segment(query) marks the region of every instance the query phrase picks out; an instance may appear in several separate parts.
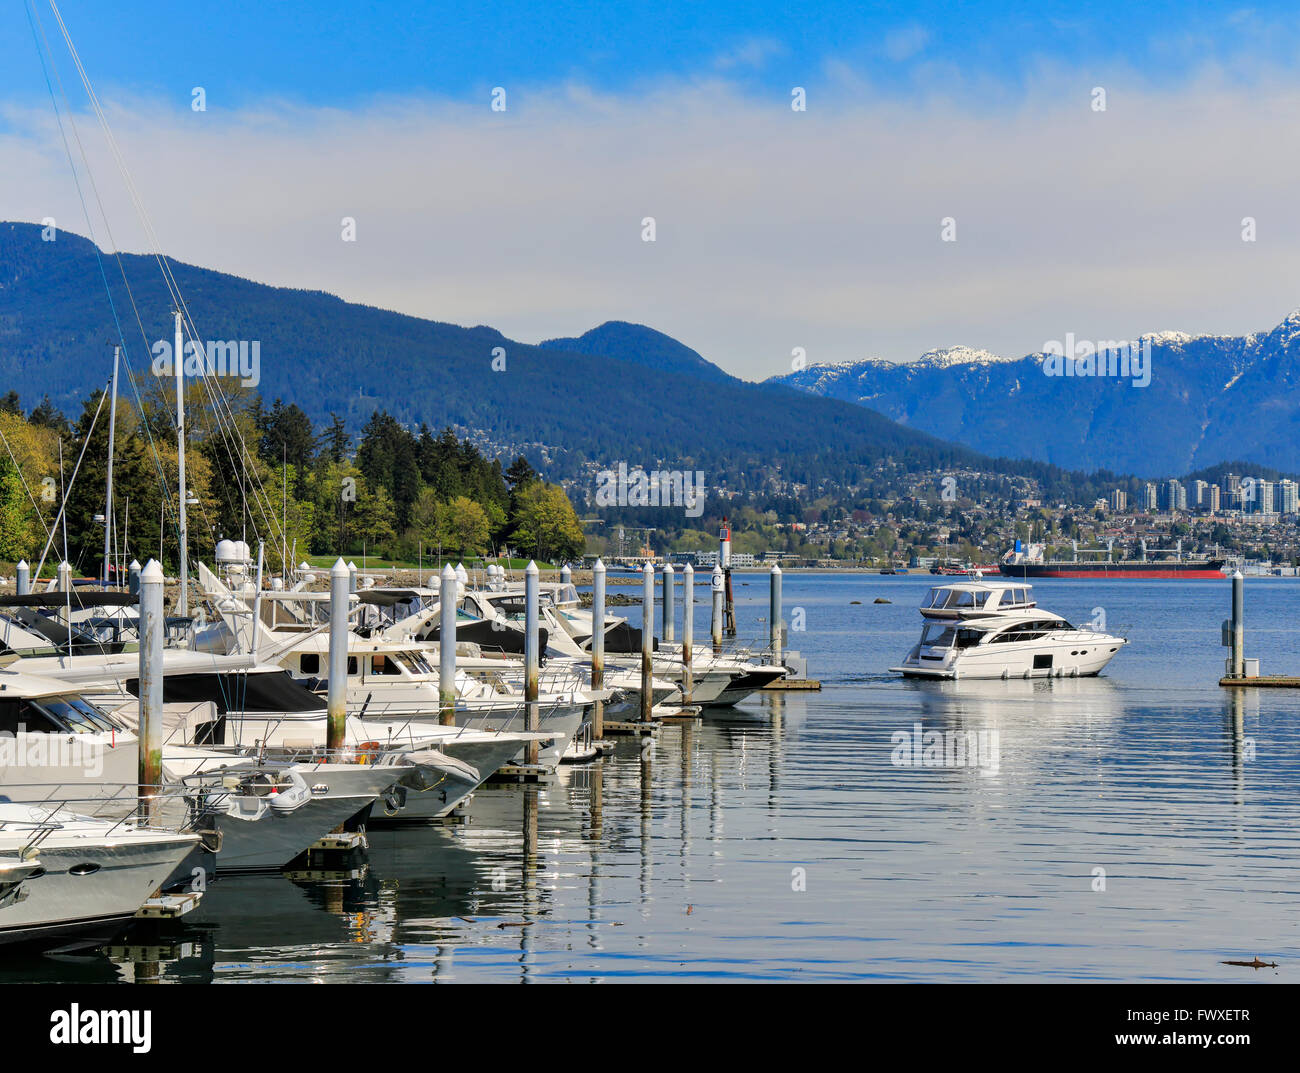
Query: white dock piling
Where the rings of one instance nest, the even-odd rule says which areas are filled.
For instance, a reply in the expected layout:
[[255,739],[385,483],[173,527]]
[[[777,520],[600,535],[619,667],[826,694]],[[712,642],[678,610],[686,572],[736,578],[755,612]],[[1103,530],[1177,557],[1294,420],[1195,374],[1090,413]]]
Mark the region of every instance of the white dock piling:
[[351,575],[348,565],[339,557],[330,572],[330,617],[328,663],[327,726],[327,748],[331,753],[344,747],[346,736],[346,719],[349,606]]
[[162,780],[161,756],[163,701],[163,651],[165,631],[164,612],[164,576],[160,563],[151,559],[139,575],[140,596],[139,629],[138,797],[141,819],[145,822],[151,820],[155,790]]
[[439,648],[439,677],[440,723],[447,726],[455,726],[456,684],[456,620],[459,584],[455,569],[448,564],[444,568],[440,577],[439,599],[440,613]]
[[1244,650],[1244,580],[1241,570],[1236,570],[1232,578],[1232,616],[1231,620],[1232,642],[1231,654],[1232,664],[1232,676],[1239,678],[1245,675]]
[[725,582],[723,572],[720,566],[715,565],[711,575],[712,607],[711,632],[714,655],[720,654],[722,647],[723,611],[724,588]]
[[683,570],[683,626],[682,649],[683,675],[683,702],[688,706],[692,704],[693,684],[693,617],[694,595],[694,566],[688,562]]
[[666,563],[663,570],[662,582],[663,588],[662,595],[663,617],[662,635],[665,643],[675,641],[675,572],[670,562]]
[[[532,732],[540,730],[539,695],[540,640],[539,633],[539,570],[535,562],[530,560],[525,572],[525,730]],[[537,766],[539,754],[538,743],[534,739],[526,746],[526,764]]]
[[779,667],[782,663],[783,619],[782,594],[782,572],[778,564],[773,564],[770,573],[770,589],[769,630],[773,664]]
[[643,603],[641,659],[641,697],[640,716],[643,723],[652,722],[653,696],[653,654],[654,632],[654,569],[652,563],[647,562],[643,569]]
[[[606,567],[599,557],[593,567],[593,590],[592,613],[593,631],[591,643],[592,687],[596,692],[604,689],[604,675],[606,582]],[[604,701],[598,698],[593,705],[592,737],[595,741],[603,739]]]
[[25,559],[19,562],[16,567],[16,595],[25,595],[30,594],[30,567]]

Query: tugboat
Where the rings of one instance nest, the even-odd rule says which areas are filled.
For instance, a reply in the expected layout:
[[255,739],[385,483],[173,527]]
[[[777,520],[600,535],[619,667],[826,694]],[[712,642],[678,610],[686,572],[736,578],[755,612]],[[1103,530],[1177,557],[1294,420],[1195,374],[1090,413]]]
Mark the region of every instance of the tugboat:
[[920,608],[923,624],[921,639],[900,665],[889,669],[906,677],[945,679],[969,678],[996,679],[1047,677],[1082,677],[1099,675],[1127,640],[1089,627],[1076,627],[1058,615],[1038,608],[1030,586],[976,581],[931,588]]

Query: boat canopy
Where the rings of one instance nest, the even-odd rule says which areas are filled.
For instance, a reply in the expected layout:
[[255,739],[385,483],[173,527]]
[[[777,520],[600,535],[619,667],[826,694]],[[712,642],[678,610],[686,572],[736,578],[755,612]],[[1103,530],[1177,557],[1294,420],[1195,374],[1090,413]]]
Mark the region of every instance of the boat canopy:
[[1021,585],[971,582],[931,588],[922,602],[921,613],[928,617],[956,617],[1024,610],[1036,606],[1031,586]]

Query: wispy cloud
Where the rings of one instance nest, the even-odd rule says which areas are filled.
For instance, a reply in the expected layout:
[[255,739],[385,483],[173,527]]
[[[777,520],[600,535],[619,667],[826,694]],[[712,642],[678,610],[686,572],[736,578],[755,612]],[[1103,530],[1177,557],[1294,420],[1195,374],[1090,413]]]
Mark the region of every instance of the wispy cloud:
[[912,58],[924,49],[930,39],[930,32],[924,27],[916,23],[912,23],[892,31],[886,35],[883,45],[883,52],[890,59],[896,62],[902,62]]
[[[794,346],[814,362],[853,359],[869,353],[902,360],[959,341],[1014,356],[1073,330],[1079,337],[1128,338],[1153,329],[1236,332],[1268,326],[1295,304],[1300,221],[1294,211],[1300,156],[1284,136],[1300,110],[1300,91],[1290,82],[1259,80],[1247,89],[1209,76],[1175,93],[1146,88],[1124,74],[1040,73],[1018,107],[995,105],[977,81],[909,102],[827,88],[810,93],[808,112],[791,112],[788,98],[748,96],[721,80],[614,96],[576,86],[542,91],[513,90],[506,113],[430,98],[392,99],[355,111],[267,103],[253,112],[178,113],[141,100],[120,101],[111,109],[114,128],[167,251],[188,261],[278,284],[329,290],[348,299],[461,323],[488,323],[521,340],[574,334],[610,317],[645,322],[675,335],[734,372],[753,377],[787,371]],[[54,218],[66,229],[86,230],[57,134],[46,114],[11,105],[0,123],[1,219]],[[92,162],[121,246],[147,248],[106,152],[95,147]],[[1108,111],[1092,111],[1089,91],[1099,82],[1108,88]],[[1257,219],[1258,242],[1241,242],[1241,219]],[[344,216],[356,218],[357,242],[340,241]],[[657,242],[640,239],[645,216],[657,219]],[[941,242],[941,220],[955,219],[957,242]],[[81,117],[82,138],[99,147],[93,126]]]
[[740,69],[759,70],[765,67],[769,60],[786,54],[787,48],[778,40],[767,37],[751,37],[722,52],[715,59],[715,67],[722,72]]

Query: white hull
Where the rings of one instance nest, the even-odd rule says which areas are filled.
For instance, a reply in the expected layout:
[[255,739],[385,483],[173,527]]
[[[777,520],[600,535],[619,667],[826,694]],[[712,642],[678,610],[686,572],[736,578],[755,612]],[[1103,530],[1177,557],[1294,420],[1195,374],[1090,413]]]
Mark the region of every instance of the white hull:
[[214,814],[214,825],[222,837],[214,863],[218,873],[264,871],[282,868],[321,838],[369,806],[400,777],[401,768],[378,765],[318,764],[296,765],[292,770],[310,787],[326,787],[322,793],[313,792],[296,807],[282,809],[272,806],[267,798],[230,798],[230,812]]
[[959,651],[953,659],[926,659],[916,651],[900,666],[891,669],[908,677],[947,679],[1020,679],[1050,677],[1086,677],[1098,675],[1108,664],[1124,642],[1117,638],[1086,635],[1062,640],[1049,639],[1030,643],[986,644]]
[[[77,936],[103,938],[118,930],[161,885],[175,866],[198,844],[195,836],[158,831],[140,831],[124,826],[107,835],[110,825],[97,821],[68,821],[61,812],[59,821],[65,825],[37,844],[32,855],[43,870],[0,897],[0,943],[63,941]],[[32,836],[2,820],[22,810],[33,817],[46,814],[46,809],[0,804],[0,860],[13,860]]]

